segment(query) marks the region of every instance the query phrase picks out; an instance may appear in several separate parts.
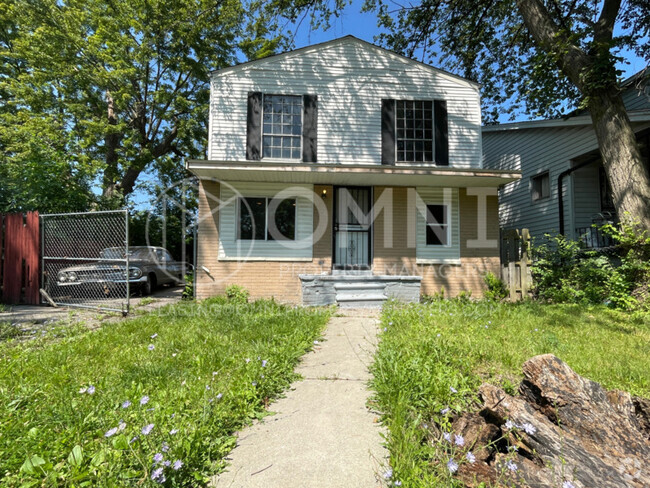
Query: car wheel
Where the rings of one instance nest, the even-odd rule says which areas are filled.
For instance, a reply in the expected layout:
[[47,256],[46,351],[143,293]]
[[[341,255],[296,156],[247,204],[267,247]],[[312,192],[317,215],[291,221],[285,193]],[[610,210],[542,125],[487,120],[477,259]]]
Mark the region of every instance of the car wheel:
[[142,285],[141,292],[142,296],[147,296],[151,294],[155,289],[156,285],[156,280],[155,275],[148,275],[147,278],[146,282]]

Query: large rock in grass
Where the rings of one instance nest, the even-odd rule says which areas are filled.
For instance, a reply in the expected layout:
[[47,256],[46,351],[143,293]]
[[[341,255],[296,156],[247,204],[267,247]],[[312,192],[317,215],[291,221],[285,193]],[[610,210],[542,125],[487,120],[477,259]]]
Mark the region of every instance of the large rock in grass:
[[[543,355],[532,358],[523,365],[524,379],[519,388],[520,396],[512,397],[500,388],[487,384],[481,386],[480,393],[485,405],[479,415],[485,424],[478,431],[488,432],[495,441],[489,448],[491,454],[486,456],[484,448],[474,464],[462,464],[456,476],[468,486],[478,486],[482,481],[489,486],[508,486],[598,488],[650,488],[650,401],[634,398],[622,391],[607,391],[599,384],[577,374],[565,363],[553,355]],[[471,426],[481,425],[474,414],[466,414],[454,422],[454,431],[466,435],[471,434]],[[489,425],[500,431],[489,430]]]

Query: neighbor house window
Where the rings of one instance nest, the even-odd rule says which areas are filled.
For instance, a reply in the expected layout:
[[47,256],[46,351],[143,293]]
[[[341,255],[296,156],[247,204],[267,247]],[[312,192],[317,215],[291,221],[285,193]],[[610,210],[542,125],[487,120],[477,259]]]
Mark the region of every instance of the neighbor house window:
[[434,145],[433,116],[433,101],[396,100],[396,160],[400,162],[430,162],[434,161],[433,149]]
[[550,197],[550,179],[549,174],[550,173],[546,172],[539,175],[535,176],[531,178],[532,190],[532,200],[536,201]]
[[445,246],[449,244],[449,232],[448,209],[448,205],[438,204],[426,204],[426,245],[437,246],[441,245]]
[[263,157],[267,158],[290,159],[301,159],[302,128],[303,120],[303,96],[277,95],[264,95],[263,99],[263,118],[262,151]]
[[277,199],[262,197],[239,198],[239,240],[295,240],[296,204],[296,199]]

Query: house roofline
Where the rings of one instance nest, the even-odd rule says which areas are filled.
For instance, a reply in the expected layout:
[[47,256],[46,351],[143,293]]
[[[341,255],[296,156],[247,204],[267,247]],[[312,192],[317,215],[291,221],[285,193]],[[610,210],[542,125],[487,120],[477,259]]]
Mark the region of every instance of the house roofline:
[[[543,128],[569,127],[574,126],[587,126],[592,124],[591,116],[587,114],[563,119],[552,119],[528,121],[516,122],[504,124],[487,125],[482,127],[482,132],[500,132],[504,131]],[[628,111],[628,116],[631,122],[650,122],[650,110],[639,110],[635,111]]]
[[353,41],[382,53],[388,54],[406,63],[412,63],[426,68],[444,76],[451,78],[455,81],[460,81],[478,89],[481,85],[476,82],[425,63],[394,52],[388,49],[358,38],[352,35],[345,36],[315,44],[310,45],[257,59],[244,62],[231,66],[211,71],[210,74],[212,78],[226,74],[239,69],[243,69],[279,58],[292,56],[296,54],[333,46],[340,43]]
[[458,168],[409,165],[306,163],[246,161],[186,160],[185,168],[201,179],[211,179],[215,178],[225,181],[253,181],[266,182],[377,186],[385,186],[482,187],[496,187],[521,178],[521,173],[517,171],[499,170],[479,168]]

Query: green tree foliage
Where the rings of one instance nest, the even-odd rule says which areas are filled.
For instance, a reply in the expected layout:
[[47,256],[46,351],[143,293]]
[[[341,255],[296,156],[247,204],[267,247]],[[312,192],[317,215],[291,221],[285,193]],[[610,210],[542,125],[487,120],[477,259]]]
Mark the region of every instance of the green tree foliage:
[[412,57],[419,53],[427,60],[481,83],[487,121],[493,120],[506,110],[513,114],[524,113],[532,117],[560,116],[576,108],[587,108],[591,115],[605,169],[612,187],[615,205],[620,216],[628,214],[639,222],[640,227],[650,230],[650,175],[644,164],[621,97],[616,63],[622,59],[624,50],[630,50],[649,62],[650,54],[647,41],[650,30],[649,4],[647,0],[597,0],[421,0],[402,7],[386,0],[366,0],[366,9],[377,9],[380,22],[389,32],[382,37],[387,46]]
[[[0,147],[3,153],[3,171],[12,177],[9,188],[2,188],[2,205],[12,207],[39,206],[50,197],[48,187],[60,188],[56,197],[72,198],[71,208],[87,206],[93,197],[89,190],[92,184],[101,186],[103,206],[122,204],[122,197],[133,192],[141,174],[151,168],[154,162],[172,158],[178,166],[182,157],[204,157],[204,142],[207,138],[209,71],[234,64],[239,47],[248,56],[271,52],[277,47],[280,39],[268,31],[261,5],[245,5],[239,0],[107,0],[0,0],[0,95]],[[48,183],[42,195],[37,184],[28,183],[18,194],[14,189],[31,176]]]

